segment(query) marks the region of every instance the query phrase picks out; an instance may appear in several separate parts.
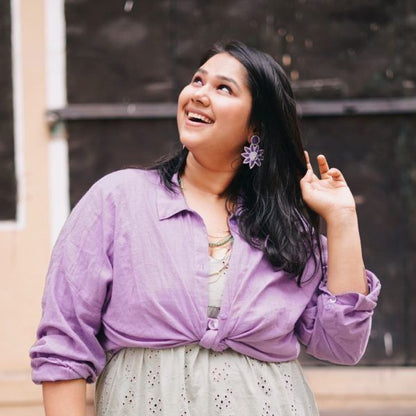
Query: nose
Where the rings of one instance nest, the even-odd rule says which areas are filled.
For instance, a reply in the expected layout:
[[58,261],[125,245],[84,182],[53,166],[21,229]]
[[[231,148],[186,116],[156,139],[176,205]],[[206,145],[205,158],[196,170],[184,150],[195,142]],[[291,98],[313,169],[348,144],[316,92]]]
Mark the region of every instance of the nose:
[[201,104],[205,106],[208,106],[210,101],[208,92],[207,88],[209,87],[206,85],[204,85],[195,90],[191,98],[193,102],[196,102]]

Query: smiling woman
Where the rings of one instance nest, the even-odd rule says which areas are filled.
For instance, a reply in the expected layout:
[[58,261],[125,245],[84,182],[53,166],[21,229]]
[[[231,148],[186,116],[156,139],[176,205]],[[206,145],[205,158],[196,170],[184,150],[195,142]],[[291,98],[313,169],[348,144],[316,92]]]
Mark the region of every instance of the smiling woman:
[[234,170],[232,166],[239,162],[242,145],[247,143],[253,134],[253,130],[250,124],[251,102],[251,94],[247,84],[247,72],[241,63],[229,54],[223,53],[214,56],[202,65],[194,75],[190,84],[185,87],[179,95],[177,120],[180,139],[182,143],[200,165],[205,166],[207,170]]
[[[378,278],[364,268],[354,200],[340,170],[330,167],[324,155],[318,157],[320,177],[316,176],[302,144],[292,90],[283,70],[270,56],[238,42],[214,45],[203,57],[198,70],[179,95],[177,119],[181,151],[146,170],[131,169],[115,172],[99,180],[78,203],[65,225],[53,252],[44,298],[44,311],[38,334],[39,339],[31,351],[34,382],[43,383],[47,415],[81,414],[85,403],[85,383],[96,381],[96,415],[230,415],[318,415],[314,399],[297,360],[301,342],[314,357],[340,364],[355,364],[362,356],[367,345],[372,316],[380,289]],[[319,217],[327,222],[327,238],[319,234]]]

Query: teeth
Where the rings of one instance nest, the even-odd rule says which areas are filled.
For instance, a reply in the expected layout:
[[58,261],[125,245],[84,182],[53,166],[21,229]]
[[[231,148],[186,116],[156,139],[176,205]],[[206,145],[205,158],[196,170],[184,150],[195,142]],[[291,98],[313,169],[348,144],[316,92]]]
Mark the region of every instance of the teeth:
[[195,113],[191,112],[188,112],[188,118],[191,119],[191,118],[198,119],[206,123],[211,124],[212,124],[212,120],[200,114]]

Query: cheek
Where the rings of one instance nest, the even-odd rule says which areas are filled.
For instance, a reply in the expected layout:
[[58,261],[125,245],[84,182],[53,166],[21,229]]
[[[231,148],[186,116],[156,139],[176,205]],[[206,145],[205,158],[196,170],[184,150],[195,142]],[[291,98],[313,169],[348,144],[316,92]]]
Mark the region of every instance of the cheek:
[[183,88],[178,97],[178,109],[186,103],[189,99],[190,92],[189,90],[189,86],[187,86]]
[[228,108],[229,122],[230,127],[234,126],[234,128],[238,128],[239,130],[244,132],[249,130],[250,120],[250,109],[247,109],[247,107],[239,107],[232,109]]

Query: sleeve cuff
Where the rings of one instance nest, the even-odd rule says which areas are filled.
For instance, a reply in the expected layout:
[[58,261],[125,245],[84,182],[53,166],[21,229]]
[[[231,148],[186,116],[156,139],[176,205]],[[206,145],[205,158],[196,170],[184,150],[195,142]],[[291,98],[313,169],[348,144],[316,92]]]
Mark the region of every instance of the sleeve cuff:
[[349,292],[339,295],[335,295],[328,290],[326,279],[320,283],[319,287],[324,308],[329,309],[337,305],[350,306],[355,311],[371,311],[376,307],[378,298],[380,291],[380,283],[377,277],[370,271],[365,271],[369,288],[369,293],[365,295],[355,292]]
[[93,383],[97,376],[87,369],[85,365],[78,363],[67,363],[57,360],[56,363],[48,362],[44,362],[36,366],[36,359],[34,359],[34,364],[32,372],[32,379],[35,384],[41,384],[42,382],[53,381],[51,382],[58,381],[80,379],[85,379],[87,383]]

